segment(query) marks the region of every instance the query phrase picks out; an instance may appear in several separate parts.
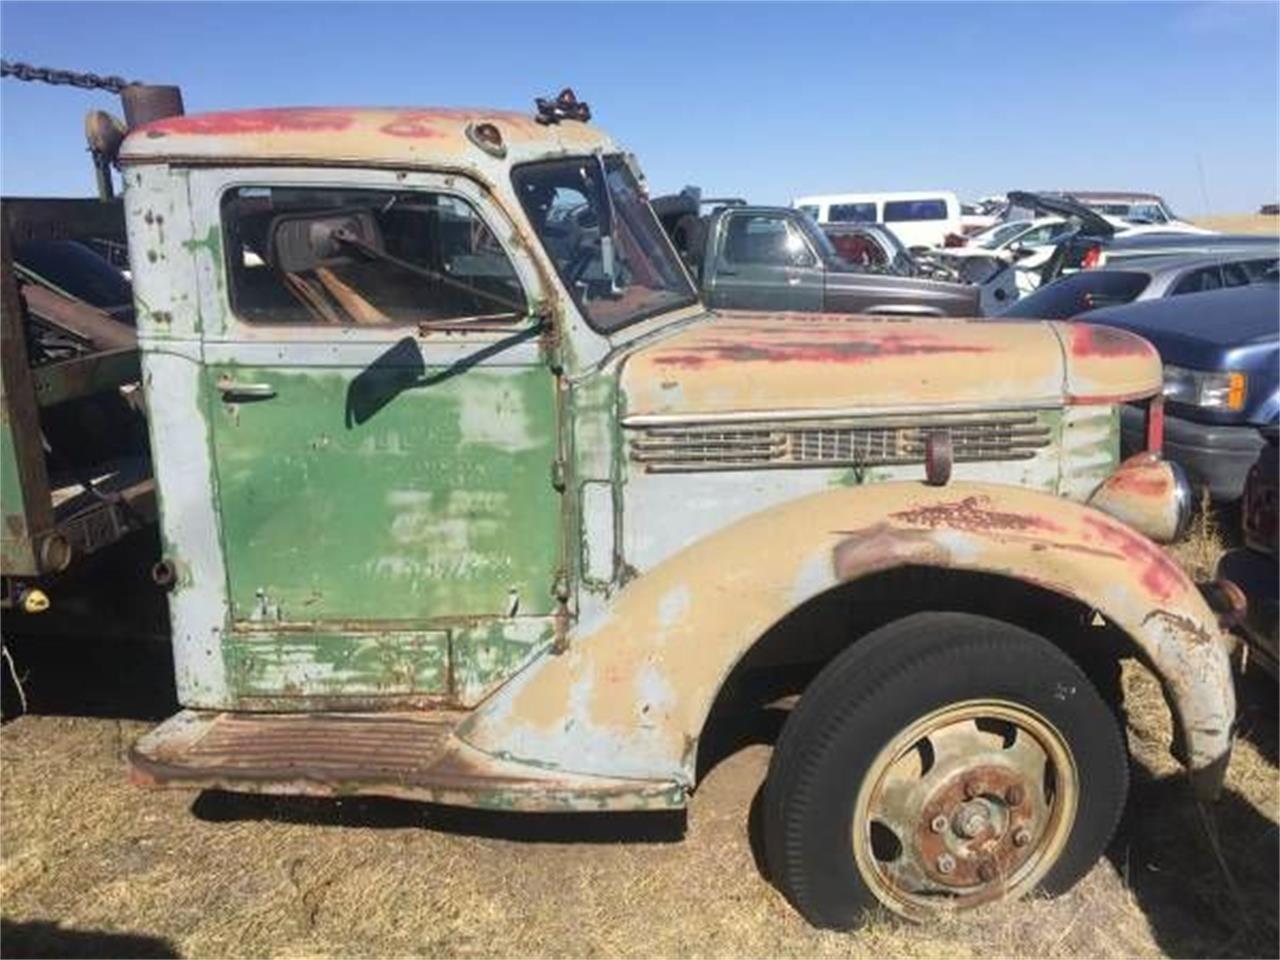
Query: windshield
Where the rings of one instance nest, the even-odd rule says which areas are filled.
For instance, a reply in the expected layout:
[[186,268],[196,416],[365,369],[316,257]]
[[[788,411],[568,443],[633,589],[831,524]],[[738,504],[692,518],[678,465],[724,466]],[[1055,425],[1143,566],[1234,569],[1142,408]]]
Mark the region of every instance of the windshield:
[[971,238],[970,244],[987,249],[996,249],[1023,232],[1029,229],[1032,224],[1028,221],[1016,221],[1007,223],[997,224]]
[[[629,168],[619,155],[539,162],[520,166],[513,171],[513,182],[523,207],[561,279],[591,326],[606,334],[653,315],[697,303],[696,294]],[[602,168],[608,191],[602,189]]]

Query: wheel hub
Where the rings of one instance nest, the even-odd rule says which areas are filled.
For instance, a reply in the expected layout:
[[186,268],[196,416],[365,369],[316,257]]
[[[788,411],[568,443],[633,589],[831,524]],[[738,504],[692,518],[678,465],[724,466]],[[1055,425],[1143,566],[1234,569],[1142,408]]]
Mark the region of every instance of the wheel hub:
[[936,711],[908,727],[883,750],[858,801],[855,829],[867,832],[855,839],[855,853],[881,900],[908,914],[923,914],[947,902],[961,908],[1027,892],[1042,878],[1065,843],[1074,816],[1078,790],[1073,761],[1061,735],[1036,714],[1003,701],[972,701]]
[[[962,889],[992,882],[1011,875],[1026,861],[1032,850],[1030,843],[1016,844],[1013,838],[1023,830],[1033,834],[1036,824],[1023,774],[1002,764],[986,764],[958,770],[933,788],[923,802],[914,832],[914,842],[921,866],[930,879],[949,888]],[[936,820],[945,821],[947,827],[940,832],[932,829]],[[1022,802],[1010,803],[1010,797]]]

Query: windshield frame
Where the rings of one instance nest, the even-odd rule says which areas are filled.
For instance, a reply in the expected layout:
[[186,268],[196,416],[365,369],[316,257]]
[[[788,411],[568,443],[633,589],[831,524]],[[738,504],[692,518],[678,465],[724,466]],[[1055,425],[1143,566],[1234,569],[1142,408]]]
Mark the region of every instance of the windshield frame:
[[[646,190],[622,152],[612,152],[539,159],[514,165],[510,172],[510,181],[520,210],[528,222],[540,248],[560,285],[568,294],[589,328],[600,335],[610,337],[653,317],[684,310],[701,304],[699,290],[653,210]],[[656,294],[657,303],[650,307],[641,307],[617,319],[604,322],[595,316],[580,284],[570,282],[559,259],[548,246],[542,231],[524,200],[524,177],[531,171],[581,163],[594,164],[598,162],[604,165],[607,183],[615,173],[623,176],[643,209],[640,214],[659,250],[688,295],[665,302],[661,293]],[[616,237],[619,221],[623,219],[627,198],[611,190],[609,200],[615,264],[620,254]],[[678,295],[678,290],[663,287]],[[661,272],[660,264],[655,270]]]

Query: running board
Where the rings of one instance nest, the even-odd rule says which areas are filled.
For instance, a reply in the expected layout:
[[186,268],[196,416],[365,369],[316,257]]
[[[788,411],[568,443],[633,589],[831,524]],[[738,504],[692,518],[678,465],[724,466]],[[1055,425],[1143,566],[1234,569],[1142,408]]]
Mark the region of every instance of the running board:
[[686,792],[678,783],[597,777],[554,771],[492,756],[467,745],[453,733],[464,712],[277,714],[183,711],[143,736],[129,751],[132,782],[145,787],[209,788],[265,794],[328,796],[376,795],[459,806],[539,811],[675,809],[685,806]]

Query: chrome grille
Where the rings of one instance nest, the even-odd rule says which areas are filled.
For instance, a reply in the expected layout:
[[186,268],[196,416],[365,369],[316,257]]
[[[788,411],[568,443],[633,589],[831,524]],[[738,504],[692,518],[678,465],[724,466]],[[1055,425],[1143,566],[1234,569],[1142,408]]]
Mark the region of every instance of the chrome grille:
[[653,426],[639,429],[631,442],[631,460],[643,464],[647,472],[680,472],[785,467],[875,466],[924,463],[926,438],[936,432],[950,433],[954,462],[1026,460],[1051,442],[1051,428],[1032,415],[981,418],[933,417],[926,421],[917,418],[837,423],[744,423],[731,425],[699,425]]

